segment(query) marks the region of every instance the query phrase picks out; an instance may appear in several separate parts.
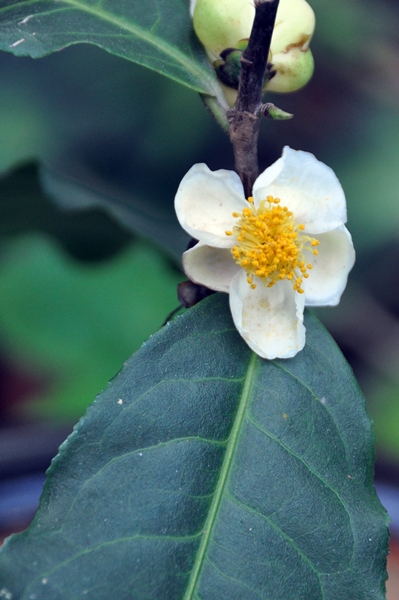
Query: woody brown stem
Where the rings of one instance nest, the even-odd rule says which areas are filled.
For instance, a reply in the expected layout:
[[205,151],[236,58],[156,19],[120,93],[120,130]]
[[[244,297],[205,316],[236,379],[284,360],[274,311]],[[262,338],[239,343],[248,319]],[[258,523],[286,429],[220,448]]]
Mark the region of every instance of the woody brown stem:
[[251,196],[253,184],[259,173],[258,160],[258,139],[261,114],[262,98],[262,92],[267,71],[267,61],[279,0],[255,0],[255,17],[248,45],[241,58],[241,69],[237,100],[233,108],[228,112],[229,126],[229,135],[234,151],[236,170],[242,181],[246,197]]

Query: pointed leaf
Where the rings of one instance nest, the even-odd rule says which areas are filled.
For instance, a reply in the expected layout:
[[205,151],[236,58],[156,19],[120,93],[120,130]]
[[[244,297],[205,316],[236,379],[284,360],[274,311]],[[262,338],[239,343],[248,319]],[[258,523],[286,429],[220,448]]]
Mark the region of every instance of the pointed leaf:
[[111,53],[133,61],[163,74],[200,92],[218,96],[221,92],[214,73],[204,52],[194,35],[188,11],[180,0],[148,0],[144,2],[119,0],[106,0],[100,3],[89,0],[3,0],[0,5],[0,49],[11,52],[17,56],[41,57],[76,43],[85,42],[97,45]]
[[39,512],[29,530],[10,539],[3,550],[0,563],[0,578],[4,593],[18,599],[67,600],[71,598],[157,600],[257,600],[348,600],[383,599],[387,542],[386,517],[373,488],[374,438],[361,394],[348,367],[332,339],[313,316],[307,314],[307,346],[291,360],[264,361],[250,352],[233,327],[226,296],[216,294],[174,321],[149,340],[94,403],[60,451],[50,469]]

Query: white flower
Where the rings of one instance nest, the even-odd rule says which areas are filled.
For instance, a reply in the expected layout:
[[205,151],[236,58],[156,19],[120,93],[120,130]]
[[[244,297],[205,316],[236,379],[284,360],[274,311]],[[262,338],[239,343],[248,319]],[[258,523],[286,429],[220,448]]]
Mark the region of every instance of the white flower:
[[285,147],[281,158],[263,172],[256,180],[253,189],[253,198],[245,199],[241,181],[235,172],[224,170],[211,172],[205,164],[194,165],[183,178],[175,197],[175,208],[180,224],[193,237],[199,241],[194,247],[183,254],[183,270],[191,280],[215,290],[229,293],[231,313],[238,331],[253,351],[267,359],[292,357],[305,346],[305,331],[303,315],[305,306],[337,305],[346,284],[348,274],[354,263],[355,255],[350,234],[344,225],[346,221],[346,203],[343,190],[334,172],[311,154]]

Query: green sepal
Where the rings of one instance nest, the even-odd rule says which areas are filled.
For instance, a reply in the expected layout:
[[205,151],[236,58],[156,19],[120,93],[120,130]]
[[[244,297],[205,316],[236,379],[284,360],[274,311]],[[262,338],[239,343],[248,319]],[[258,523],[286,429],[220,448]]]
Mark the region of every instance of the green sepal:
[[231,49],[229,48],[222,51],[220,55],[221,59],[214,62],[214,67],[219,78],[224,84],[234,89],[238,89],[238,87],[241,69],[241,59],[242,51],[237,49]]

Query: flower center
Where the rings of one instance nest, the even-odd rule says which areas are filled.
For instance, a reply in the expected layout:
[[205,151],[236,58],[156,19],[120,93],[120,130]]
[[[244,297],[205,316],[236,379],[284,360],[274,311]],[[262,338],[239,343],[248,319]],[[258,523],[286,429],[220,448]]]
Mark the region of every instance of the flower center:
[[243,209],[241,214],[234,212],[233,216],[238,220],[232,231],[225,231],[226,235],[235,235],[237,242],[231,249],[234,260],[247,272],[247,281],[253,290],[256,286],[254,276],[260,278],[267,287],[272,287],[277,281],[286,279],[292,281],[293,289],[299,293],[304,293],[302,286],[304,278],[309,278],[308,270],[312,270],[312,264],[307,264],[303,254],[308,251],[317,256],[318,250],[313,248],[319,245],[319,241],[304,234],[305,225],[295,223],[293,213],[286,207],[281,207],[279,198],[268,196],[266,200],[262,200],[258,209],[254,208],[254,201],[252,197],[248,198],[249,206]]

